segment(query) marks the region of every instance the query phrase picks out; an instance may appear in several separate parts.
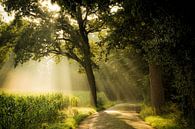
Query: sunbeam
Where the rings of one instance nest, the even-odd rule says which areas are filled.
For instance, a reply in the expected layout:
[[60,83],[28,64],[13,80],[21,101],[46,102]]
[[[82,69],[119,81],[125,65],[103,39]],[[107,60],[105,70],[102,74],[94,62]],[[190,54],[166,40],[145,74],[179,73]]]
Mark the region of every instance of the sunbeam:
[[76,63],[72,62],[71,64],[67,58],[63,58],[60,63],[55,64],[57,63],[52,59],[47,57],[40,62],[30,61],[26,63],[15,68],[10,68],[8,71],[8,63],[5,64],[4,68],[2,68],[1,73],[1,88],[9,91],[26,93],[27,92],[41,93],[50,92],[62,92],[68,94],[72,94],[72,91],[84,91],[88,90],[88,86],[85,75],[83,74],[78,73],[79,66]]
[[116,59],[109,59],[109,61],[105,63],[100,65],[100,70],[97,72],[96,73],[97,83],[99,91],[101,91],[105,92],[105,93],[109,99],[119,101],[126,101],[135,102],[142,98],[140,92],[140,86],[138,86],[137,81],[142,78],[143,78],[144,75],[143,74],[139,69],[139,68],[135,61],[132,59],[127,58],[123,57],[124,58]]

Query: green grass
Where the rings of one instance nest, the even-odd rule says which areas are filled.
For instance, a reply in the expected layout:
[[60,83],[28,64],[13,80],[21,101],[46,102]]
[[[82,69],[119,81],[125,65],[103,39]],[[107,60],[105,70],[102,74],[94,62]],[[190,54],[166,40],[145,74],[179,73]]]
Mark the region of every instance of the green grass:
[[1,92],[0,95],[0,120],[1,118],[0,124],[0,128],[14,129],[29,128],[27,129],[40,128],[42,124],[43,123],[48,122],[53,123],[60,120],[61,119],[58,119],[59,114],[59,110],[66,108],[70,105],[71,105],[70,100],[72,99],[67,96],[63,96],[62,94],[58,94],[42,95],[31,96],[21,95],[23,96],[12,94],[8,94]]
[[116,103],[114,102],[109,100],[103,92],[99,92],[97,95],[98,104],[97,107],[97,111],[105,110],[106,109],[114,105]]
[[[33,129],[37,128],[42,129],[72,129],[76,128],[81,121],[88,116],[96,112],[96,109],[92,108],[89,103],[89,92],[77,92],[75,96],[66,96],[59,93],[37,94],[25,94],[15,93],[0,91],[0,129],[19,129],[23,128],[28,129]],[[109,101],[103,93],[98,93],[98,109],[104,109],[112,105],[113,103]]]
[[145,121],[153,127],[157,128],[158,129],[183,129],[183,127],[182,127],[177,123],[175,119],[171,117],[161,116],[149,116],[145,118]]
[[[73,96],[65,96],[59,93],[51,94],[37,94],[33,95],[21,94],[21,95],[17,93],[16,94],[3,92],[1,90],[0,95],[0,129],[22,129],[20,128],[29,129],[33,129],[37,128],[42,129],[47,129],[55,127],[56,129],[61,128],[69,128],[69,126],[73,128],[81,119],[82,115],[84,116],[90,115],[90,113],[83,114],[75,110],[74,115],[70,116],[70,111],[73,112],[71,107],[73,107],[77,106],[78,100],[78,98]],[[70,119],[73,119],[74,121],[71,126],[70,122],[71,123]],[[65,113],[62,111],[66,111]]]
[[77,128],[79,124],[83,119],[92,114],[96,112],[93,108],[83,108],[73,107],[71,108],[62,110],[61,112],[63,112],[63,115],[66,116],[61,122],[51,123],[53,124],[45,123],[43,124],[45,125],[43,125],[45,129],[73,129]]
[[178,108],[175,104],[167,104],[163,109],[163,113],[159,115],[156,115],[154,111],[151,106],[143,105],[142,104],[142,109],[140,113],[141,118],[143,119],[150,125],[156,129],[187,129],[187,125],[186,121],[182,118],[181,113]]
[[[80,107],[84,106],[87,107],[85,106],[89,107],[91,106],[90,103],[90,96],[89,98],[90,94],[89,91],[75,91],[71,93],[73,94],[72,95],[78,98],[78,106],[82,106]],[[105,109],[115,104],[115,102],[110,101],[103,92],[98,92],[97,94],[98,106],[97,110],[99,110],[97,111]]]

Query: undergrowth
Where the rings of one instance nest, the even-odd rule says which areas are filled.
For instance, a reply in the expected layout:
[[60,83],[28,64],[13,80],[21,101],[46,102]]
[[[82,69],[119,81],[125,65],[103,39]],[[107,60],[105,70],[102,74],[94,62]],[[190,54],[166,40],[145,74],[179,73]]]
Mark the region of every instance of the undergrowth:
[[157,129],[188,129],[188,125],[186,121],[182,116],[183,115],[181,111],[179,109],[177,105],[173,103],[168,103],[168,104],[164,106],[161,114],[160,115],[156,115],[152,107],[144,104],[142,105],[142,109],[140,113],[141,118],[145,120],[148,124]]
[[[87,105],[84,107],[79,104],[83,103],[87,103],[85,99],[83,99],[84,97],[66,96],[59,93],[51,94],[22,95],[4,92],[0,92],[0,129],[75,129],[83,119],[92,114],[96,112],[96,110],[102,110],[107,108],[113,105],[113,103],[108,100],[104,93],[98,93],[98,108],[96,109],[92,107]],[[82,93],[85,97],[84,93]],[[79,102],[82,101],[84,102]]]

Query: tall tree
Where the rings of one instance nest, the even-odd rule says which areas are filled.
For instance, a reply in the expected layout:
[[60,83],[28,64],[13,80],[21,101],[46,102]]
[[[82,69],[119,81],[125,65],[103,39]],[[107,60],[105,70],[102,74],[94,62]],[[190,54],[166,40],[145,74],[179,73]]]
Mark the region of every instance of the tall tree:
[[[99,0],[93,2],[85,0],[86,1],[68,0],[52,0],[52,3],[57,3],[61,8],[59,12],[54,13],[59,15],[56,17],[47,11],[42,5],[43,1],[35,0],[19,0],[15,1],[9,0],[3,0],[3,4],[4,4],[8,12],[14,11],[16,18],[20,19],[23,17],[27,17],[31,20],[28,27],[24,30],[20,37],[17,41],[14,52],[16,53],[16,62],[22,63],[31,59],[39,60],[44,56],[65,56],[72,59],[76,61],[84,68],[89,84],[93,102],[94,105],[97,106],[97,102],[96,87],[95,79],[93,71],[93,67],[96,66],[94,61],[91,59],[94,55],[91,49],[91,45],[89,39],[89,34],[100,31],[104,24],[104,21],[102,20],[104,13],[101,12],[101,10],[105,10],[108,6],[108,2],[104,1],[97,1]],[[34,21],[34,23],[31,22]]]
[[130,46],[134,48],[137,53],[142,55],[143,59],[148,63],[150,78],[150,85],[151,101],[153,106],[156,110],[157,113],[160,112],[160,108],[164,103],[164,87],[163,85],[162,66],[168,64],[174,60],[172,55],[171,57],[172,50],[176,49],[175,45],[176,46],[181,36],[185,34],[188,30],[188,27],[184,26],[175,16],[170,13],[167,13],[165,4],[151,0],[147,1],[139,0],[133,0],[131,1],[127,0],[119,1],[119,5],[121,7],[116,14],[110,17],[110,23],[109,21],[110,29],[110,33],[106,40],[108,41],[108,45],[112,48],[122,48]]

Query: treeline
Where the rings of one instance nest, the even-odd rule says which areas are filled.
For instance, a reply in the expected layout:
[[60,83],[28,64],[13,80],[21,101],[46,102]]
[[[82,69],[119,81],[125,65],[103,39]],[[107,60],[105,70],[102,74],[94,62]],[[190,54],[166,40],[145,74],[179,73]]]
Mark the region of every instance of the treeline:
[[[74,0],[70,1],[56,0],[51,0],[62,8],[59,12],[52,13],[41,6],[40,2],[21,0],[16,1],[8,0],[3,0],[2,3],[5,7],[6,11],[10,13],[15,11],[15,18],[13,22],[8,25],[1,23],[0,48],[0,61],[1,65],[9,55],[9,53],[14,53],[16,64],[25,62],[31,59],[38,60],[45,56],[52,56],[58,60],[62,57],[65,56],[78,62],[85,73],[86,73],[91,93],[91,98],[94,106],[97,106],[97,93],[95,78],[93,69],[98,67],[98,59],[103,58],[103,54],[108,55],[111,50],[116,49],[127,49],[130,55],[135,55],[140,58],[139,60],[143,62],[144,72],[150,81],[150,93],[150,99],[149,99],[157,114],[162,112],[161,106],[170,101],[178,104],[185,115],[188,118],[193,122],[195,114],[195,95],[194,82],[195,78],[194,71],[195,63],[193,51],[194,51],[194,22],[192,12],[194,12],[193,5],[190,1],[183,2],[163,0],[158,1],[150,0],[114,0],[110,1],[106,0],[97,0],[93,1],[89,0],[80,1]],[[90,41],[89,34],[98,34],[98,41]],[[58,14],[57,18],[54,14]],[[27,16],[29,19],[25,19]]]
[[150,101],[156,112],[158,114],[162,113],[163,109],[163,105],[171,101],[178,104],[180,108],[186,117],[190,119],[194,125],[195,108],[195,104],[194,97],[195,99],[194,80],[195,79],[194,72],[194,66],[195,60],[193,52],[195,47],[194,42],[194,27],[190,13],[193,12],[193,9],[190,2],[182,3],[174,1],[155,1],[151,0],[147,1],[139,0],[124,0],[123,2],[119,1],[121,8],[118,12],[111,17],[109,22],[110,30],[110,34],[105,39],[111,49],[115,48],[119,49],[123,49],[130,48],[129,54],[131,55],[135,54],[141,56],[143,61],[146,63],[142,65],[148,67],[147,71],[149,76],[150,84]]

